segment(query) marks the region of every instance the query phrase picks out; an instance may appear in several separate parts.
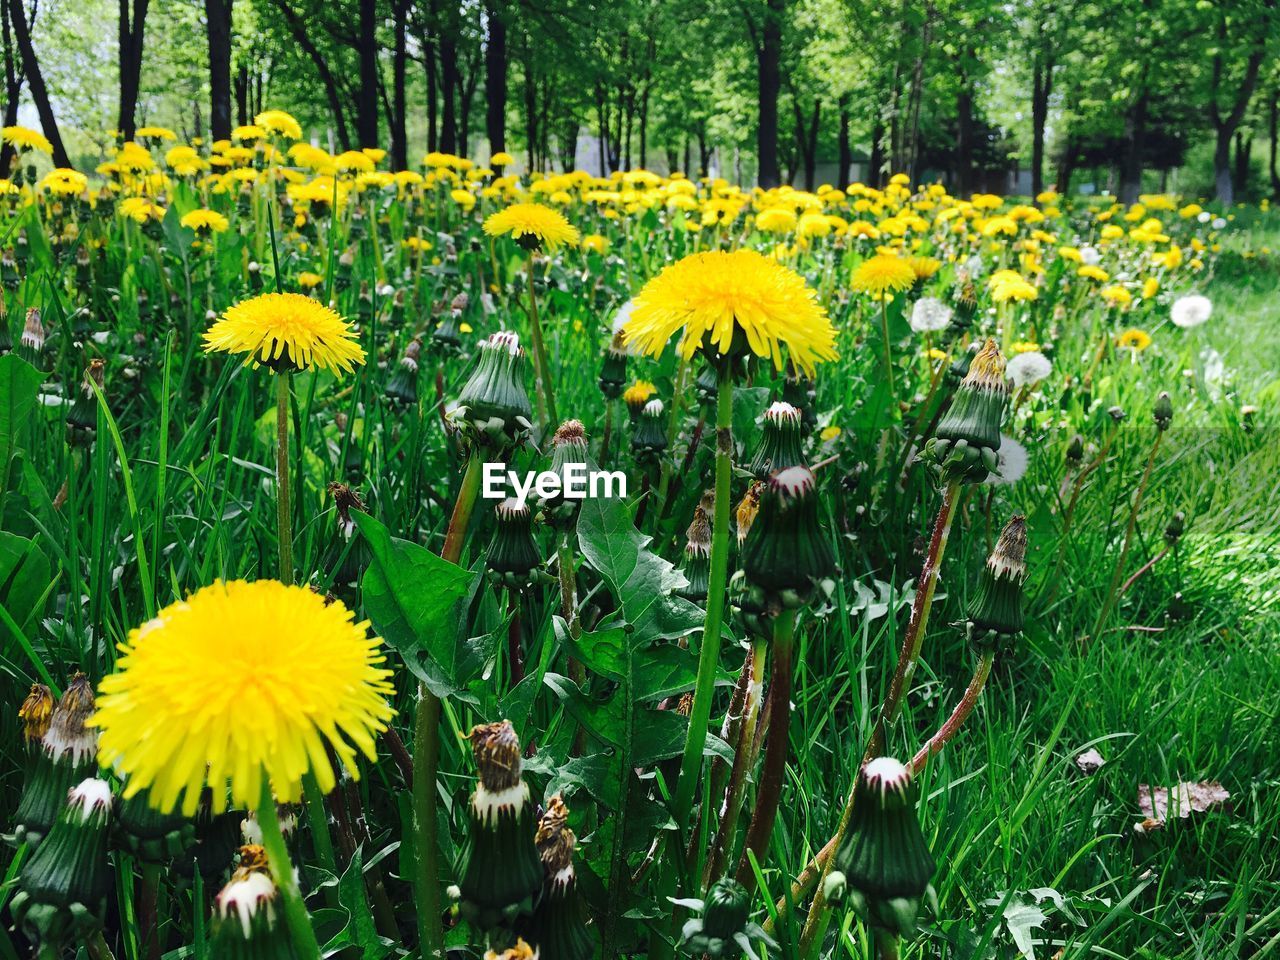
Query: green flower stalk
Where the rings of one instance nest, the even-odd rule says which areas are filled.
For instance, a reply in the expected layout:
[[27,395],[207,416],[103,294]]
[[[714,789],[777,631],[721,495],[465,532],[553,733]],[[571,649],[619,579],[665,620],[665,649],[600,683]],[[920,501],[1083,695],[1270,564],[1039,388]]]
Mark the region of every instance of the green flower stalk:
[[706,956],[714,959],[729,958],[736,960],[744,954],[752,960],[760,960],[755,948],[755,942],[764,943],[771,951],[777,949],[777,945],[760,926],[750,920],[750,897],[746,888],[735,880],[725,877],[710,886],[704,899],[688,899],[673,901],[678,905],[698,911],[701,915],[684,923],[681,940],[686,951],[692,956]]
[[514,499],[506,499],[495,506],[495,531],[486,556],[486,567],[491,579],[499,585],[518,591],[527,589],[540,579],[537,575],[542,563],[542,556],[532,532],[533,518],[528,505]]
[[807,464],[802,449],[802,411],[786,401],[779,401],[772,404],[763,414],[761,440],[748,470],[759,479],[764,479],[774,472]]
[[108,782],[89,777],[72,788],[66,796],[66,803],[45,840],[22,869],[11,908],[17,926],[39,943],[57,948],[71,940],[89,938],[101,928],[114,878],[108,855],[108,849],[113,798]]
[[833,857],[833,869],[826,880],[825,891],[828,899],[839,899],[847,893],[853,905],[869,924],[893,937],[912,935],[916,928],[921,900],[932,896],[930,881],[936,866],[917,819],[915,790],[909,770],[897,760],[881,756],[864,765],[856,782],[851,826]]
[[414,338],[406,348],[395,372],[388,382],[385,390],[388,401],[395,407],[406,409],[416,407],[418,402],[419,360],[422,345],[421,340]]
[[1001,443],[1000,428],[1009,396],[1009,389],[1004,375],[1005,361],[995,341],[989,338],[973,359],[953,398],[951,405],[922,451],[921,459],[932,464],[944,482],[981,483],[997,466],[997,451]]
[[517,333],[501,330],[480,343],[477,366],[460,392],[456,406],[449,414],[450,422],[474,443],[505,447],[519,444],[532,430],[532,408],[527,391],[528,362]]
[[576,844],[575,834],[567,825],[569,811],[559,794],[551,798],[543,815],[539,821],[535,841],[545,872],[540,899],[532,916],[521,925],[524,938],[543,956],[560,960],[589,960],[595,954],[595,940],[589,925],[584,903],[578,890],[573,861]]
[[19,711],[29,755],[29,766],[15,818],[15,840],[33,849],[37,848],[53,826],[66,803],[68,792],[96,769],[97,732],[85,725],[96,707],[92,685],[84,674],[76,673],[56,705],[50,710],[47,702],[52,698],[47,688],[36,685]]
[[461,914],[478,929],[490,931],[509,927],[518,917],[532,913],[535,895],[542,887],[544,871],[535,840],[536,815],[528,786],[521,778],[522,763],[520,745],[510,721],[478,725],[469,734],[479,782],[468,806],[468,839],[460,862],[458,891]]
[[104,361],[98,357],[90,361],[85,371],[82,387],[77,394],[67,414],[68,439],[72,446],[84,446],[91,442],[96,431],[97,423],[98,406],[94,390],[89,381],[96,383],[98,390],[103,391],[105,386]]
[[218,960],[295,960],[298,956],[281,915],[280,892],[270,875],[267,854],[261,846],[240,847],[240,864],[229,881],[216,896],[214,905],[210,954]]

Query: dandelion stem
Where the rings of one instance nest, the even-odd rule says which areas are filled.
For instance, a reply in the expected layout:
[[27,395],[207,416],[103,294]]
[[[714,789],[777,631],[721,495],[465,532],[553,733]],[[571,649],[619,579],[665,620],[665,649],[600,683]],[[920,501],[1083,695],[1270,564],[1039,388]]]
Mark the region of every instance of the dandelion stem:
[[744,885],[753,878],[755,868],[748,854],[753,854],[757,865],[763,865],[768,855],[769,845],[778,809],[789,749],[789,735],[793,665],[793,647],[796,611],[785,607],[774,619],[771,642],[773,664],[770,683],[769,727],[765,755],[756,798],[756,805],[746,838],[743,856],[737,871],[737,880]]
[[[442,705],[440,699],[420,682],[414,733],[412,798],[414,814],[415,891],[420,953],[424,960],[443,960],[445,947],[441,915],[436,807],[438,800],[436,786],[440,754],[439,727]],[[470,456],[450,521],[441,555],[442,559],[455,564],[459,563],[470,520],[480,488],[481,473],[479,456],[473,452]]]
[[1130,511],[1120,554],[1117,560],[1104,602],[1092,632],[1093,639],[1096,639],[1112,610],[1117,599],[1117,592],[1131,545],[1137,519],[1152,472],[1155,459],[1164,434],[1162,430],[1157,432],[1155,440],[1151,447],[1145,466],[1143,475],[1134,497]]
[[979,659],[967,688],[950,716],[929,741],[923,745],[913,758],[909,766],[912,776],[917,776],[924,768],[930,757],[939,753],[955,735],[973,711],[988,679],[994,660],[994,651],[988,650],[983,652]]
[[290,372],[282,371],[275,374],[276,392],[277,449],[276,454],[277,482],[277,524],[279,559],[279,579],[286,586],[292,585],[294,581],[291,496],[289,470],[289,428]]
[[552,426],[559,423],[556,410],[553,383],[551,379],[544,336],[537,307],[535,276],[535,258],[531,251],[527,269],[530,320],[537,382],[536,401],[542,429],[544,433]]
[[678,834],[687,829],[697,783],[701,779],[700,772],[719,659],[729,548],[729,522],[733,450],[732,427],[732,403],[733,385],[728,361],[722,365],[719,375],[716,424],[717,440],[714,511],[707,602],[697,678],[687,738],[683,754],[673,809]]
[[[938,576],[960,492],[960,483],[954,480],[947,483],[935,522],[929,549],[922,570],[909,622],[894,675],[858,770],[883,750],[888,726],[896,716],[916,665],[926,629]],[[829,919],[824,890],[826,880],[830,873],[833,859],[829,854],[818,882],[815,897],[802,933],[798,955],[805,959],[821,942]],[[823,849],[837,850],[848,829],[853,811],[855,792],[851,784],[836,834]]]
[[882,297],[880,303],[880,311],[882,334],[884,345],[885,371],[890,395],[894,395],[894,384],[893,367],[889,326],[887,314],[887,300]]
[[320,960],[320,951],[306,906],[301,895],[278,819],[269,777],[263,772],[256,818],[260,827],[271,875],[280,894],[286,923],[300,960]]

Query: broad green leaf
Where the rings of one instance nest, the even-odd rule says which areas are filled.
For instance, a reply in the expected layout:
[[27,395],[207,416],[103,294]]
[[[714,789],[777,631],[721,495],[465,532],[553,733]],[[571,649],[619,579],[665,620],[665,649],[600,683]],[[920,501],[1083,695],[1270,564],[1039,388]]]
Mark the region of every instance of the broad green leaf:
[[9,462],[17,448],[19,434],[37,402],[37,389],[43,378],[43,374],[17,355],[11,353],[0,357],[0,477],[7,477]]
[[472,647],[462,641],[460,629],[465,621],[464,605],[474,576],[467,570],[445,561],[421,545],[392,537],[381,523],[366,514],[355,512],[351,515],[370,547],[371,559],[361,584],[365,609],[380,635],[401,656],[409,670],[437,696],[446,697],[457,693],[482,665]]
[[32,541],[8,532],[0,531],[0,600],[18,625],[29,633],[28,624],[43,611],[35,609],[50,584],[52,577],[49,560],[40,548]]

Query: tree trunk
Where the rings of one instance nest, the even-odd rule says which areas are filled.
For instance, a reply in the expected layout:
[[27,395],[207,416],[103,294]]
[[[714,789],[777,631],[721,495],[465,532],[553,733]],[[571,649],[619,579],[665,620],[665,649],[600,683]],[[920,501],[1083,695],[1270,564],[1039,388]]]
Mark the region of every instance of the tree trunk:
[[838,159],[837,181],[836,187],[841,190],[845,190],[850,183],[851,176],[852,154],[850,139],[850,114],[849,95],[845,94],[840,98],[839,105]]
[[[6,98],[3,123],[5,127],[16,125],[17,121],[22,83],[22,78],[18,69],[17,56],[14,49],[8,3],[0,3],[0,21],[2,32]],[[7,177],[11,176],[10,167],[16,152],[10,144],[6,142],[0,148],[0,176]],[[1273,136],[1273,157],[1274,155],[1274,134]]]
[[359,0],[359,89],[357,97],[357,148],[378,147],[378,72],[376,27],[377,23],[377,0]]
[[72,167],[60,135],[33,44],[22,0],[7,0],[12,27],[21,58],[29,89],[42,125],[43,132],[52,145],[52,158],[56,167]]
[[119,110],[117,127],[123,140],[134,140],[136,128],[136,114],[142,64],[145,20],[149,0],[134,0],[131,13],[129,0],[119,0],[118,40],[119,44]]
[[1269,161],[1268,165],[1272,194],[1275,199],[1280,200],[1280,145],[1276,142],[1280,133],[1280,84],[1271,93],[1269,112],[1268,138],[1269,142]]
[[439,144],[439,123],[436,45],[433,36],[425,29],[421,37],[426,85],[427,129],[427,148],[429,152],[437,151]]
[[493,3],[487,7],[488,39],[485,54],[486,80],[486,133],[489,145],[490,155],[506,151],[505,134],[505,123],[508,92],[507,81],[507,50],[505,21]]
[[877,188],[881,185],[881,177],[885,161],[884,140],[885,132],[883,120],[879,112],[877,112],[873,124],[871,135],[871,146],[866,177],[867,185]]
[[1240,196],[1247,196],[1250,163],[1253,139],[1238,131],[1235,136],[1234,179],[1234,192]]
[[760,32],[760,41],[757,51],[758,126],[757,130],[758,184],[766,190],[780,185],[778,155],[778,100],[781,87],[781,61],[784,17],[786,10],[786,0],[767,0]]
[[973,143],[974,135],[973,92],[969,74],[961,71],[957,94],[957,133],[955,163],[956,192],[959,197],[973,192]]
[[1119,173],[1119,200],[1129,206],[1136,202],[1140,194],[1143,168],[1143,155],[1148,103],[1148,91],[1144,88],[1127,111],[1125,118],[1125,138]]
[[341,96],[336,79],[329,67],[327,61],[310,38],[304,20],[292,7],[288,0],[275,0],[275,5],[282,15],[296,44],[305,52],[315,67],[323,85],[330,111],[333,115],[339,143],[343,151],[351,149],[350,134]]
[[249,102],[249,77],[247,64],[241,63],[236,72],[234,83],[234,94],[236,105],[237,124],[244,126],[248,124],[250,119]]
[[214,140],[229,139],[231,134],[231,21],[233,0],[204,0],[207,24],[207,34],[209,61],[210,101],[210,125],[211,135]]
[[1032,121],[1031,193],[1033,198],[1044,191],[1044,169],[1045,135],[1049,102],[1051,96],[1053,64],[1052,60],[1047,58],[1042,59],[1037,49],[1033,70]]
[[442,31],[440,43],[440,55],[442,80],[441,87],[442,106],[440,146],[441,151],[447,154],[456,154],[458,150],[458,133],[456,109],[459,77],[456,42],[450,27]]
[[407,0],[393,0],[394,36],[392,109],[390,125],[391,147],[391,164],[394,171],[408,170],[407,115]]
[[1064,196],[1069,193],[1071,181],[1074,171],[1077,148],[1074,142],[1069,137],[1063,148],[1062,154],[1059,160],[1055,182],[1055,191]]

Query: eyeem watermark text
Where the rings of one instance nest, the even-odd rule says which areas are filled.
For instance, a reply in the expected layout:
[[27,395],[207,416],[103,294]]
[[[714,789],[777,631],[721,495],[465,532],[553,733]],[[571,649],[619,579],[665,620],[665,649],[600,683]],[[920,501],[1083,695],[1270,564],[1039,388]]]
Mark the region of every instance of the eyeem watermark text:
[[562,474],[551,471],[526,471],[522,476],[501,463],[487,462],[483,464],[482,498],[499,500],[514,499],[523,507],[531,494],[540,499],[560,497],[572,500],[627,497],[627,477],[622,471],[591,470],[586,463],[572,463],[565,465]]

